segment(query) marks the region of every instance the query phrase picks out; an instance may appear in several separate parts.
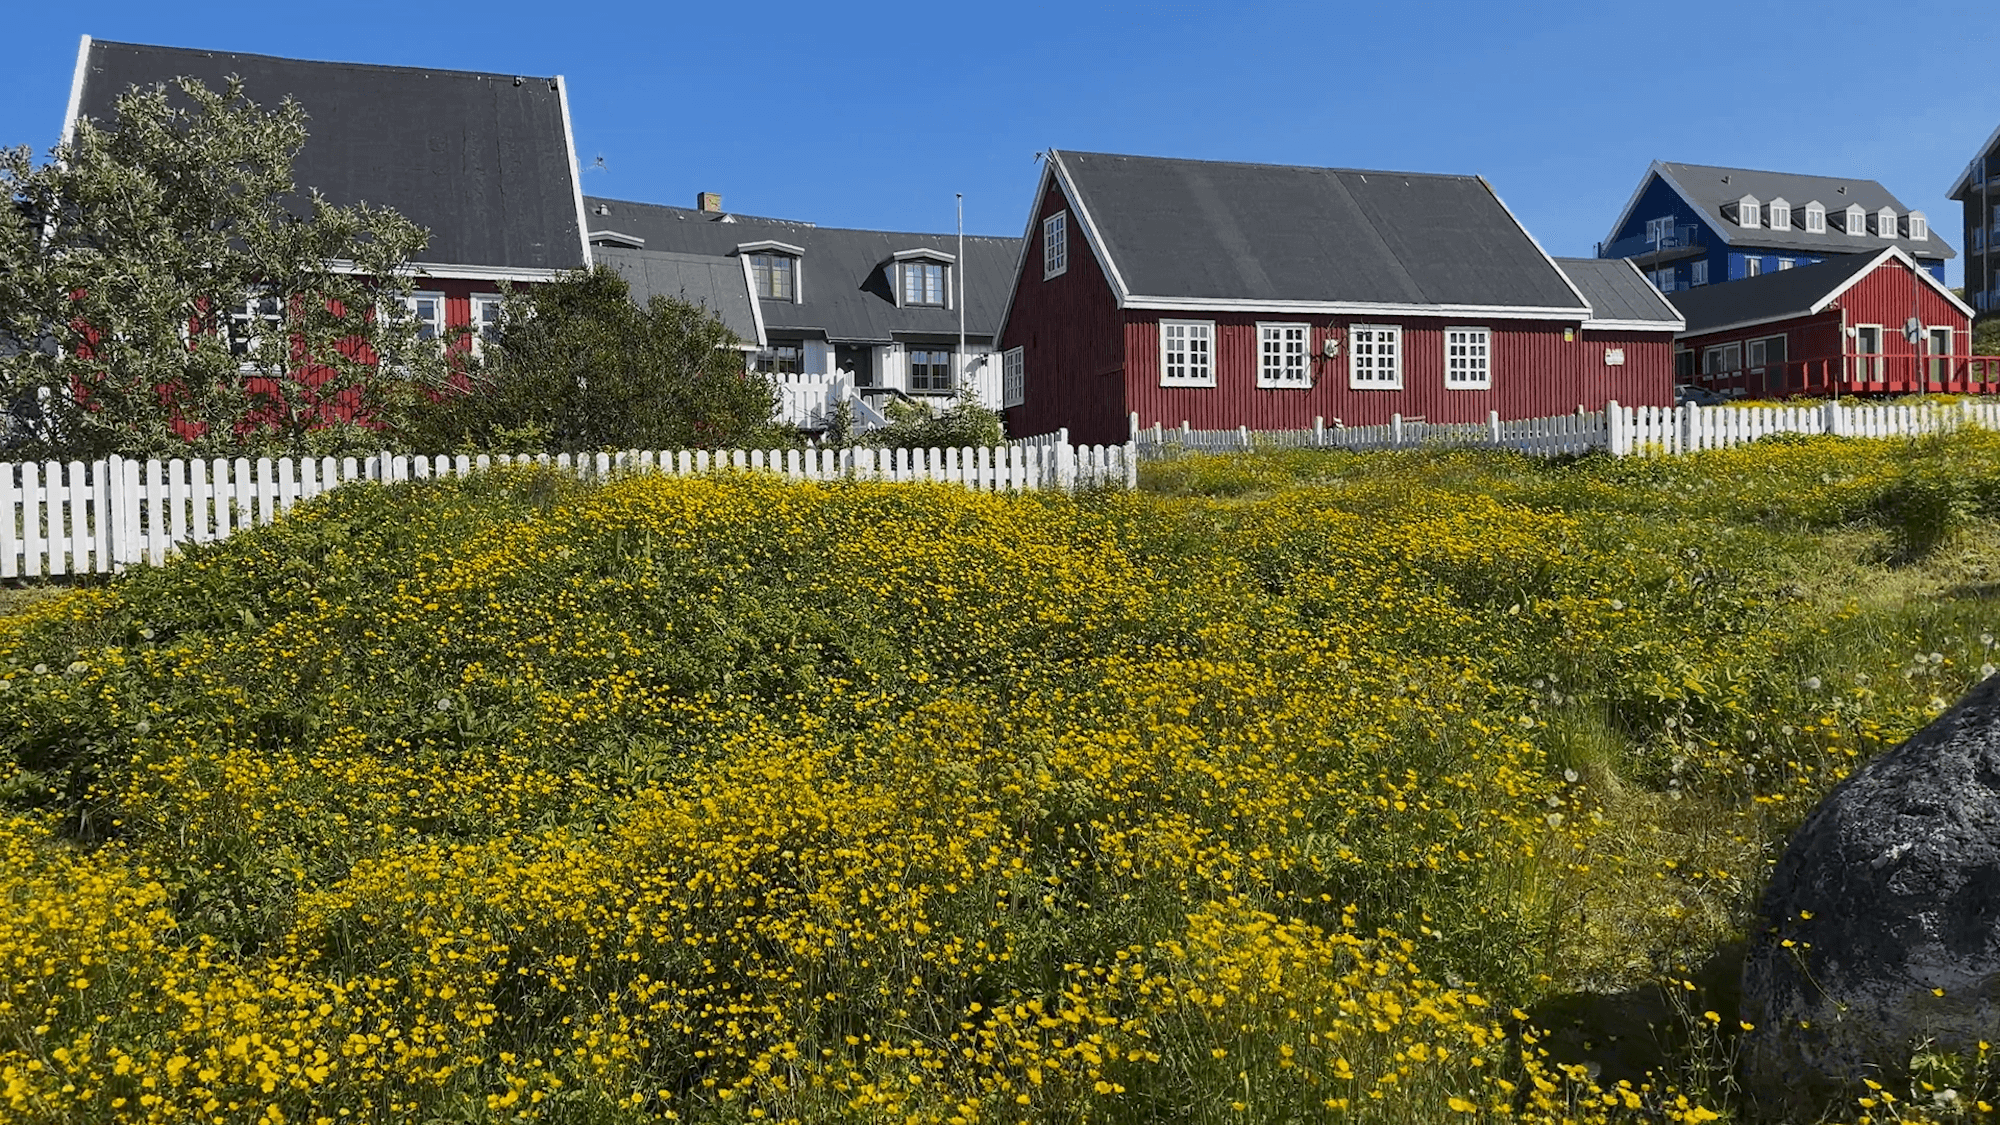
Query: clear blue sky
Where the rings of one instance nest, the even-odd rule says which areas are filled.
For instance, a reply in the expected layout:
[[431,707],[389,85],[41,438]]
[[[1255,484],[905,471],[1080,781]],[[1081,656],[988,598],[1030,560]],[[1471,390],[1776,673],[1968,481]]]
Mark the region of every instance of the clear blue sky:
[[949,231],[955,191],[965,192],[968,232],[1019,235],[1037,172],[1032,155],[1047,147],[1202,158],[1484,174],[1551,253],[1590,255],[1653,158],[1879,179],[1957,247],[1961,220],[1945,189],[2000,119],[1994,50],[2000,43],[2000,3],[1974,2],[1776,4],[1701,0],[1673,5],[1374,2],[1333,4],[871,3],[513,3],[161,4],[109,0],[79,4],[19,4],[8,15],[10,76],[0,100],[0,144],[48,148],[59,131],[80,36],[370,63],[566,75],[579,152],[591,194],[690,205],[697,190],[721,191],[729,210],[848,226]]

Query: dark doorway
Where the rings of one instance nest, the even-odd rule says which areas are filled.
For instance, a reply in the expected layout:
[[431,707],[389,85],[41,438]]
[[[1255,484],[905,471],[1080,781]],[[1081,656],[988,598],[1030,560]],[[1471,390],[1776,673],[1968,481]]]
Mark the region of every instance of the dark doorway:
[[834,350],[835,367],[839,370],[853,372],[856,388],[866,388],[875,386],[874,349],[869,345],[836,344]]

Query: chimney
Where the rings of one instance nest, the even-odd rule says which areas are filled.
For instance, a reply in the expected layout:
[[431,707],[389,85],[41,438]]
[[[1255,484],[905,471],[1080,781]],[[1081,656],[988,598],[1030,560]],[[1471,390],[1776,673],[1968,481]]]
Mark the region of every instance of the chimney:
[[709,192],[700,192],[697,196],[697,210],[708,213],[722,213],[722,197],[719,193]]

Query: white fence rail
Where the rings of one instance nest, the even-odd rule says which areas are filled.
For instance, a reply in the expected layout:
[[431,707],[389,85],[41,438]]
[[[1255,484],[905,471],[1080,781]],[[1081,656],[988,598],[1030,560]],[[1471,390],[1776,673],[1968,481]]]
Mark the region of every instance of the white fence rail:
[[268,524],[298,503],[350,482],[385,482],[461,477],[499,465],[532,463],[597,481],[644,471],[682,476],[729,470],[775,473],[792,480],[855,480],[950,483],[980,491],[1024,491],[1092,487],[1135,488],[1137,455],[1132,445],[1079,446],[1038,439],[1009,447],[918,450],[869,448],[705,451],[629,451],[615,454],[457,457],[384,454],[363,458],[141,461],[113,456],[107,460],[0,464],[0,579],[112,572],[143,561],[160,564],[182,543],[218,541],[252,526]]
[[1436,423],[1394,416],[1389,424],[1353,427],[1329,426],[1317,419],[1312,429],[1279,431],[1177,429],[1157,425],[1142,430],[1133,415],[1133,441],[1141,459],[1171,458],[1185,452],[1218,452],[1270,448],[1313,448],[1364,451],[1443,445],[1494,447],[1541,455],[1574,454],[1603,449],[1617,456],[1656,456],[1725,448],[1781,433],[1869,437],[1916,436],[1970,425],[2000,431],[2000,401],[1967,399],[1952,403],[1891,404],[1837,403],[1791,407],[1736,406],[1624,407],[1613,401],[1601,411],[1505,422],[1493,412],[1485,423]]

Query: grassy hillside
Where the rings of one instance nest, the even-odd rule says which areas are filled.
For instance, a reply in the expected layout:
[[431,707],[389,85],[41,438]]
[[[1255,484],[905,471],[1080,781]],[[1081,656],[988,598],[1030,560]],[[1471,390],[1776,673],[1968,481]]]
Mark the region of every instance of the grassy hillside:
[[1473,452],[1197,458],[1151,467],[1141,494],[1010,498],[917,486],[788,486],[752,478],[626,480],[598,489],[529,473],[337,492],[273,527],[0,618],[0,1120],[1459,1121],[1473,1115],[1701,1120],[1732,1113],[1730,953],[1787,831],[1840,776],[1928,720],[1994,662],[2000,436],[1970,435],[1916,444],[1794,440],[1669,461],[1548,464]]

